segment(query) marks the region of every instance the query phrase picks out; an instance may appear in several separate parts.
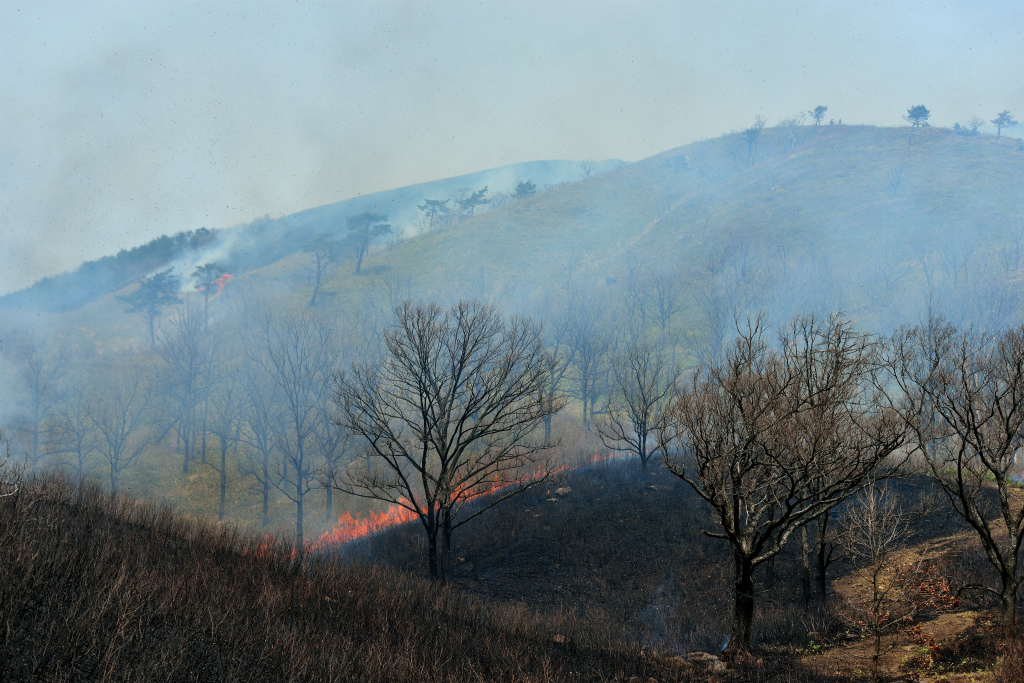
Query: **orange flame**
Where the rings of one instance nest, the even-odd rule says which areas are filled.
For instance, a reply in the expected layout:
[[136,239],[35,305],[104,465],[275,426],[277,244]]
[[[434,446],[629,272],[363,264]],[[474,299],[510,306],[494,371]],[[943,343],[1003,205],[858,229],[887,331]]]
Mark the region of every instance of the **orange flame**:
[[229,273],[224,273],[215,281],[218,286],[218,293],[223,292],[226,284],[228,280],[232,279],[234,276]]
[[401,505],[392,504],[383,513],[371,512],[365,516],[353,515],[346,510],[339,516],[337,524],[330,531],[326,532],[308,546],[309,550],[317,550],[332,547],[336,547],[396,525],[402,524],[416,519],[416,513]]
[[[391,504],[383,513],[371,512],[364,516],[358,514],[354,515],[346,511],[341,514],[335,526],[315,540],[307,543],[307,549],[311,551],[334,548],[394,526],[406,523],[417,519],[417,514],[403,505]],[[497,480],[485,486],[479,485],[467,494],[470,487],[464,486],[456,490],[455,497],[470,500],[494,493],[518,483],[537,479],[548,474],[566,472],[570,470],[570,466],[564,465],[549,472],[542,469],[516,482],[510,482]],[[608,461],[622,457],[623,453],[596,453],[585,461],[581,467]],[[408,501],[402,499],[403,504],[407,505]]]

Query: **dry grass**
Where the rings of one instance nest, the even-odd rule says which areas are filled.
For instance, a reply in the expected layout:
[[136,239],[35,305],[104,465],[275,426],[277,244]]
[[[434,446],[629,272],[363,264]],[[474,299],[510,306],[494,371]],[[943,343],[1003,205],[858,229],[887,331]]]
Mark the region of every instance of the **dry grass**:
[[656,662],[641,657],[639,647],[608,639],[607,634],[569,617],[542,617],[520,605],[502,605],[465,596],[421,579],[386,569],[326,558],[293,561],[288,547],[264,543],[227,528],[187,520],[164,508],[107,496],[94,486],[75,486],[52,476],[27,480],[16,495],[0,499],[0,680],[95,681],[266,681],[469,681],[628,680],[630,676],[677,681]]

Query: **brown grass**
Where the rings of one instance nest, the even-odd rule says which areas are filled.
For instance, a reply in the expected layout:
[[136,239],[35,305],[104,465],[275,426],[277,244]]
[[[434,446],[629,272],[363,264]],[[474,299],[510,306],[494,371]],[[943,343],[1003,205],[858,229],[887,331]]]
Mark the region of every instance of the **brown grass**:
[[108,496],[93,486],[76,486],[51,475],[27,480],[17,494],[0,500],[0,680],[97,681],[278,681],[528,681],[573,680],[681,680],[655,661],[641,656],[640,647],[609,639],[608,633],[567,617],[543,617],[520,605],[504,605],[470,597],[397,571],[329,558],[290,560],[290,548],[244,536],[233,529],[187,520],[164,508]]

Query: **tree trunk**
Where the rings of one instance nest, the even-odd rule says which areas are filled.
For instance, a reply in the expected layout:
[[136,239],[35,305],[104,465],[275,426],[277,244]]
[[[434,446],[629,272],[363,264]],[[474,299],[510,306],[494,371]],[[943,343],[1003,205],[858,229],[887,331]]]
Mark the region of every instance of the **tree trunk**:
[[226,496],[226,462],[227,444],[225,440],[221,438],[220,477],[220,489],[219,512],[219,520],[223,520],[225,514]]
[[451,572],[451,538],[452,532],[450,519],[445,519],[442,525],[441,534],[442,534],[441,555],[441,579],[443,583],[448,583]]
[[357,255],[357,263],[355,273],[359,274],[361,269],[361,265],[362,261],[367,249],[366,245],[361,245]]
[[182,437],[184,447],[183,451],[182,474],[187,474],[190,457],[190,438],[187,431],[183,430],[185,433]]
[[810,555],[810,547],[806,523],[800,527],[801,555],[801,577],[802,599],[804,607],[808,607],[811,601]]
[[265,528],[269,525],[269,509],[270,487],[269,476],[268,472],[264,470],[263,486],[262,517],[262,527]]
[[303,512],[304,514],[302,485],[301,481],[297,476],[296,485],[296,546],[301,547],[303,543]]
[[321,272],[318,266],[316,272],[315,283],[309,305],[310,307],[314,307],[316,303],[316,299],[320,285],[321,281]]
[[204,400],[204,412],[202,424],[201,460],[202,463],[206,465],[207,447],[206,412],[207,406],[205,399]]
[[431,578],[438,579],[437,544],[436,529],[432,534],[428,529],[428,560],[429,570]]
[[326,488],[326,504],[325,519],[328,524],[330,524],[333,518],[333,487],[329,485]]
[[826,538],[826,534],[831,511],[827,511],[818,518],[817,531],[816,575],[815,598],[819,600],[824,604],[827,600],[827,570],[829,562],[828,552]]
[[1008,642],[1017,636],[1017,625],[1016,621],[1017,613],[1017,595],[1020,583],[1015,576],[1009,575],[1003,577],[1003,588],[1001,598],[1002,634],[1004,641]]
[[736,551],[734,557],[734,565],[735,569],[734,586],[735,593],[734,614],[730,641],[724,652],[725,657],[732,660],[741,658],[750,652],[750,639],[754,608],[753,564],[749,558]]

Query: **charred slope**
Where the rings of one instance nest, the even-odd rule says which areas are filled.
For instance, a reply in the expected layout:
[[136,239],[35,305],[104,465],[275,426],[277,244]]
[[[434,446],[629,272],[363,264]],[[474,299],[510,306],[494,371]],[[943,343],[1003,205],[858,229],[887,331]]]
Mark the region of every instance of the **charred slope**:
[[[619,624],[630,641],[676,653],[697,651],[716,652],[725,645],[730,629],[733,566],[728,544],[700,533],[718,529],[705,504],[659,461],[644,474],[634,459],[590,466],[573,472],[563,483],[522,494],[458,530],[454,536],[454,584],[469,593],[488,598],[515,601],[549,614],[569,613],[595,624]],[[803,603],[799,538],[793,538],[773,565],[758,570],[753,641],[761,653],[802,653],[811,639],[839,635],[846,629],[832,605]],[[934,512],[915,526],[912,544],[942,544],[957,533],[967,541],[966,550],[944,554],[941,569],[957,585],[990,582],[994,579],[964,523],[951,511],[935,502]],[[409,523],[351,549],[357,556],[412,573],[425,574],[425,548],[420,527]],[[892,482],[908,509],[926,495],[940,502],[931,480],[922,476]],[[973,595],[963,609],[991,609],[994,603],[987,595]],[[841,580],[851,569],[841,558],[829,570],[830,580]]]

